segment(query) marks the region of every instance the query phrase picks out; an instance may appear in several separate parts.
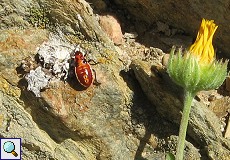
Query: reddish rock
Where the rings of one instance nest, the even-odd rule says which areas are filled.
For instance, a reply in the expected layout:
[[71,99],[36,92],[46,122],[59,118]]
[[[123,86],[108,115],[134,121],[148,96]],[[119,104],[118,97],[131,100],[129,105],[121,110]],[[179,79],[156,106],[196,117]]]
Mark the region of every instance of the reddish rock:
[[121,27],[116,17],[112,15],[103,15],[105,16],[100,16],[100,17],[99,21],[100,25],[110,38],[116,45],[118,45],[122,43],[123,39],[122,40],[123,35],[121,29]]

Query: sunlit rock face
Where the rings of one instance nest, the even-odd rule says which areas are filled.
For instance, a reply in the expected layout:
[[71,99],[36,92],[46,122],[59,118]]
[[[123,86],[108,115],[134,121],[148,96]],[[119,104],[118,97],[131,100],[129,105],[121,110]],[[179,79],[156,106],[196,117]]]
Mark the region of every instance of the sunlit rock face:
[[[164,156],[165,151],[173,151],[177,138],[170,135],[177,135],[179,116],[179,111],[178,107],[181,103],[178,97],[174,97],[172,93],[161,90],[163,86],[160,71],[155,81],[148,81],[151,76],[151,65],[158,64],[164,53],[157,46],[149,45],[136,41],[140,37],[139,30],[142,34],[148,29],[148,25],[142,26],[154,22],[157,26],[148,35],[161,34],[168,36],[176,35],[178,31],[182,33],[196,34],[201,18],[201,13],[206,11],[195,6],[203,7],[205,3],[201,5],[194,3],[182,3],[178,1],[163,1],[159,2],[151,1],[119,1],[125,9],[125,13],[133,13],[126,17],[130,20],[141,18],[135,22],[135,26],[131,23],[124,28],[127,19],[120,19],[120,15],[125,15],[118,4],[114,9],[109,1],[95,3],[82,0],[77,1],[57,0],[32,1],[16,0],[2,0],[0,10],[1,15],[0,32],[0,137],[22,137],[23,159],[75,159],[90,160],[99,159],[104,160],[109,159],[113,160],[130,159],[157,159]],[[78,46],[87,53],[87,58],[99,63],[90,66],[96,71],[97,79],[102,85],[93,85],[86,89],[81,88],[71,67],[71,54]],[[123,40],[119,29],[119,42],[116,47],[99,24],[99,16],[111,15],[107,12],[114,12],[124,35]],[[190,136],[197,139],[196,143],[203,147],[207,140],[221,134],[218,129],[218,121],[207,127],[209,120],[200,118],[207,123],[201,123],[205,129],[206,134],[208,127],[217,126],[204,140],[204,134],[199,129],[200,125],[191,126]],[[142,63],[136,63],[130,71],[129,65],[133,59],[148,61],[147,74],[144,66],[136,67]],[[199,156],[198,149],[189,142],[187,154]],[[213,18],[220,27],[217,34],[225,36],[221,30],[225,23],[216,19],[222,17],[217,15]],[[206,155],[218,147],[226,151],[223,146],[218,143],[214,147],[201,152]],[[169,41],[171,47],[172,42],[167,39],[162,43],[154,37],[153,41],[165,46]],[[221,15],[223,11],[217,7],[226,6],[224,2],[215,7]],[[212,159],[218,159],[216,151]],[[146,95],[151,95],[154,99],[148,99]],[[212,12],[209,5],[206,10]],[[166,102],[173,105],[166,107]],[[173,113],[168,107],[174,108]],[[187,9],[188,4],[193,9]],[[187,43],[184,39],[179,42]],[[153,89],[151,93],[146,89]],[[171,88],[172,84],[165,87]],[[222,144],[222,139],[217,138]],[[210,1],[210,5],[215,2]],[[229,146],[226,141],[225,146]]]

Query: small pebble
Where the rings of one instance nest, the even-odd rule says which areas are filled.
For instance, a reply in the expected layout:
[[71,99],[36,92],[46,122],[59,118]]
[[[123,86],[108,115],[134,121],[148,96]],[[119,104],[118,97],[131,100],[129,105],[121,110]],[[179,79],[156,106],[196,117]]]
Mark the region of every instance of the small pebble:
[[215,95],[211,95],[208,97],[208,101],[212,101],[216,99],[216,96]]
[[171,54],[165,54],[162,59],[162,65],[167,66],[170,55]]

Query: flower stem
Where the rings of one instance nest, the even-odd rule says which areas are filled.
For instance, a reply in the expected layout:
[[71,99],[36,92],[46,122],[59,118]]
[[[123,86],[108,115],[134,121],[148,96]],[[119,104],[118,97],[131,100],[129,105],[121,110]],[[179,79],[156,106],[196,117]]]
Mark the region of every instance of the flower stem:
[[185,91],[184,106],[182,116],[179,132],[179,137],[177,147],[176,156],[176,160],[183,160],[183,155],[185,143],[186,134],[188,123],[190,110],[191,108],[192,101],[195,95],[194,93],[189,91]]

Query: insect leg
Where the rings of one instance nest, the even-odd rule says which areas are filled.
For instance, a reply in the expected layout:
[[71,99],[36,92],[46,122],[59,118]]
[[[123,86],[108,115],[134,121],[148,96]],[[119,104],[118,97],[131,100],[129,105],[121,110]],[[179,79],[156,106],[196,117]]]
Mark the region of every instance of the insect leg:
[[96,75],[96,71],[93,69],[91,70],[95,73],[94,74],[95,79],[93,83],[94,84],[97,86],[99,86],[101,83],[97,81]]
[[[97,62],[92,59],[90,59],[89,61],[88,59],[88,63],[91,65],[95,65],[100,63],[101,62]],[[90,62],[93,62],[93,64],[91,63]]]

